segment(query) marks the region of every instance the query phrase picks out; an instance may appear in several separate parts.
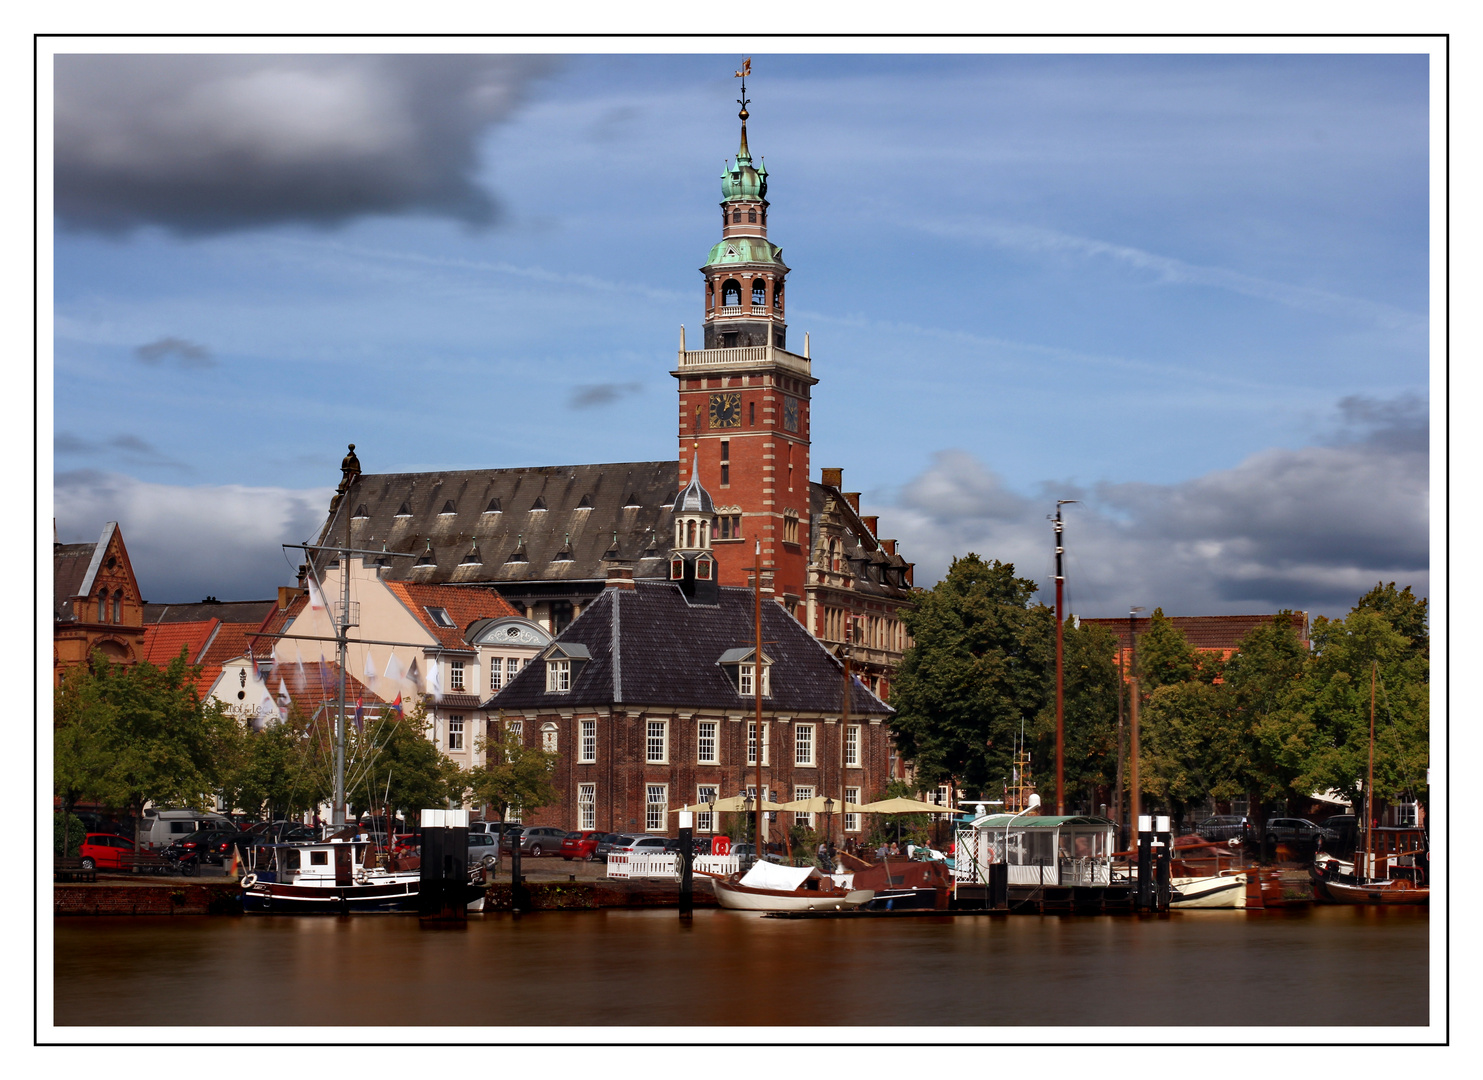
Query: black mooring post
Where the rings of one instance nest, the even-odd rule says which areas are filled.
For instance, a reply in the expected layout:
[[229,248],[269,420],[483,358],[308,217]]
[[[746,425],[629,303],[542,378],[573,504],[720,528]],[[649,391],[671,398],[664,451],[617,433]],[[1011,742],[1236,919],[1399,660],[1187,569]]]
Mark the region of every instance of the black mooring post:
[[[679,828],[680,862],[679,915],[681,919],[690,919],[693,914],[693,832],[692,828],[687,825]],[[682,819],[689,817],[689,812],[682,812]]]
[[1140,816],[1137,821],[1138,852],[1136,906],[1140,910],[1148,910],[1152,904],[1152,872],[1151,845],[1152,839],[1151,822],[1148,816]]
[[469,812],[465,810],[445,811],[442,866],[443,890],[441,917],[445,920],[466,922],[468,897],[468,822]]
[[512,841],[511,856],[511,900],[513,913],[519,914],[525,909],[524,898],[524,887],[521,870],[521,845],[519,837],[513,837]]
[[1171,881],[1172,834],[1166,831],[1155,834],[1159,843],[1157,854],[1157,872],[1156,876],[1157,886],[1156,909],[1161,912],[1167,911],[1170,905],[1172,888]]
[[443,810],[423,809],[420,817],[421,833],[419,875],[418,911],[420,919],[438,918],[442,913],[445,889],[443,871],[444,833]]

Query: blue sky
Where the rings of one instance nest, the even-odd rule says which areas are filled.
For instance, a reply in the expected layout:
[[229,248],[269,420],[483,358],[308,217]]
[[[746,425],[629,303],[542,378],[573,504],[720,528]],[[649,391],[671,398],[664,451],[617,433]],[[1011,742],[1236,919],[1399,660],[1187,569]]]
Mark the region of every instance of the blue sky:
[[[1381,578],[1427,592],[1431,111],[1426,55],[774,55],[752,52],[750,144],[769,166],[770,232],[789,265],[789,346],[810,335],[816,377],[812,467],[838,466],[929,585],[957,553],[1002,558],[1043,582],[1051,562],[1047,514],[1066,497],[1073,606],[1084,615],[1117,615],[1133,604],[1188,615],[1298,607],[1335,615]],[[721,163],[737,149],[735,56],[595,55],[574,57],[61,58],[57,68],[55,286],[55,508],[61,540],[95,539],[104,520],[119,519],[149,600],[261,597],[291,578],[278,544],[304,540],[321,517],[347,441],[370,472],[658,459],[674,455],[672,368],[681,325],[701,334],[701,264],[715,239]]]

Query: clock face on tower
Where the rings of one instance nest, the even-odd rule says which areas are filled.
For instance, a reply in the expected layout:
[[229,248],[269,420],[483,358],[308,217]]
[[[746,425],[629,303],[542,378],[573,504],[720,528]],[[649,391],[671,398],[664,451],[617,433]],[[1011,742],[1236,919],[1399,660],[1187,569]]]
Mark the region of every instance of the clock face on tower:
[[796,433],[799,429],[799,403],[797,398],[785,396],[783,400],[783,422],[785,430]]
[[741,420],[740,395],[736,393],[720,393],[709,395],[709,428],[732,428],[740,426]]

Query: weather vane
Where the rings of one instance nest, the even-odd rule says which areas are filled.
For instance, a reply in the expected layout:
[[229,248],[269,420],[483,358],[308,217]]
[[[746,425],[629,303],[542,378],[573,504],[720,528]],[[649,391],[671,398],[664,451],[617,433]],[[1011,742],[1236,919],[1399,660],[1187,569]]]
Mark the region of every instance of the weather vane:
[[743,62],[742,68],[735,72],[735,77],[742,79],[741,89],[742,97],[737,99],[742,108],[738,117],[744,121],[748,118],[747,106],[750,100],[746,98],[745,79],[750,73],[751,58],[747,57]]

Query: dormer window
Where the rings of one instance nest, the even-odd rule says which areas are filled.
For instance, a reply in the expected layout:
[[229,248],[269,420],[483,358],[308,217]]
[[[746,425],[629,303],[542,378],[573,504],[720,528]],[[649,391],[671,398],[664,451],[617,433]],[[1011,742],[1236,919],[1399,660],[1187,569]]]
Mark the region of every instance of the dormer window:
[[556,660],[547,660],[547,692],[568,692],[571,688],[571,661],[566,659]]
[[443,628],[455,628],[456,625],[447,612],[445,608],[429,606],[425,608],[432,622],[437,626]]
[[671,580],[680,581],[684,579],[684,559],[676,557],[671,559],[671,565],[670,570]]
[[710,580],[713,576],[714,561],[709,556],[701,555],[696,561],[696,576],[697,580]]
[[448,499],[440,512],[439,516],[451,516],[456,514],[456,510],[454,502]]
[[[718,662],[736,689],[739,696],[744,698],[755,697],[755,648],[733,648],[724,653]],[[773,661],[763,653],[762,658],[762,695],[770,698],[770,669]]]
[[592,659],[585,645],[574,643],[553,642],[543,654],[546,670],[546,691],[553,693],[565,693],[570,691],[578,679],[583,665]]

